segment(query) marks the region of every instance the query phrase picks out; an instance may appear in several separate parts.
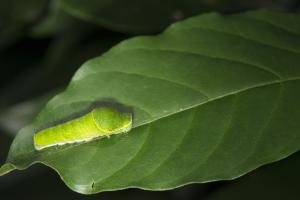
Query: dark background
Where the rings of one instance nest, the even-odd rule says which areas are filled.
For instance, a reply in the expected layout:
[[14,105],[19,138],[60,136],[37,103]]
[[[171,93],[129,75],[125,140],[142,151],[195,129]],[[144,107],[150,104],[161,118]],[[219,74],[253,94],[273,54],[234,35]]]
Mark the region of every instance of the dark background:
[[[158,30],[140,33],[120,31],[76,18],[63,12],[60,20],[52,22],[45,22],[51,14],[51,3],[47,1],[37,8],[30,8],[30,18],[25,16],[23,10],[25,0],[0,0],[0,142],[0,164],[4,163],[11,143],[18,130],[31,121],[34,116],[38,113],[48,99],[65,87],[76,70],[87,60],[101,54],[122,40],[141,34],[157,34],[166,27]],[[223,181],[201,184],[194,184],[168,191],[145,191],[137,189],[130,189],[113,192],[105,192],[100,194],[87,196],[78,194],[67,188],[54,171],[40,164],[35,165],[24,171],[15,171],[0,178],[0,199],[54,199],[58,198],[65,199],[154,199],[266,199],[299,199],[300,194],[299,186],[300,153],[297,153],[282,161],[267,165],[233,181]],[[234,1],[220,5],[216,3],[202,11],[219,11],[225,14],[231,14],[257,8],[265,8],[300,13],[300,0],[268,0]],[[117,13],[111,13],[111,15],[119,15]],[[195,14],[201,14],[201,10]]]

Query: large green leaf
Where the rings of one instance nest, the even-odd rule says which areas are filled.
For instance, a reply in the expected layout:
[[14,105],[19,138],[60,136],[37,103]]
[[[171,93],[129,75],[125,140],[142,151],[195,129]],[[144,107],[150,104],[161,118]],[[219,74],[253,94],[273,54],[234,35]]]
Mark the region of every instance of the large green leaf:
[[[75,75],[67,89],[50,101],[32,124],[22,129],[16,137],[11,147],[7,162],[19,169],[25,168],[36,162],[40,162],[56,170],[67,185],[76,192],[89,193],[133,187],[156,190],[169,189],[190,183],[211,181],[236,178],[262,165],[284,158],[300,149],[300,66],[300,17],[296,15],[264,11],[258,11],[239,15],[225,16],[210,14],[192,18],[173,25],[159,36],[138,37],[121,43],[102,56],[91,60],[84,64]],[[108,139],[100,139],[85,144],[62,146],[39,151],[34,150],[32,137],[36,129],[74,114],[80,112],[96,102],[108,102],[120,103],[132,108],[134,113],[134,127],[128,134],[116,135]]]
[[121,0],[123,1],[115,0],[91,0],[87,1],[77,0],[58,0],[62,8],[69,13],[76,17],[97,23],[102,26],[118,31],[129,33],[146,33],[160,31],[172,22],[206,11],[212,10],[227,11],[238,10],[261,5],[268,5],[267,1],[262,2],[259,0],[246,1],[234,0],[220,0],[216,1],[198,0],[177,0],[167,1],[153,0],[149,1],[137,0]]

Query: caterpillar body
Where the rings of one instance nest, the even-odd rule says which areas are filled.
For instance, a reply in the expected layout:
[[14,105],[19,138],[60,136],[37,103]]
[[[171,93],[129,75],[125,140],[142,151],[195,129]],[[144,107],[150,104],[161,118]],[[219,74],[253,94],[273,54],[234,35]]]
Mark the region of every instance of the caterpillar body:
[[123,113],[111,108],[107,107],[101,107],[97,108],[82,116],[69,121],[40,131],[34,134],[33,141],[34,139],[34,146],[36,150],[41,150],[45,148],[58,145],[62,145],[72,143],[87,142],[99,137],[104,136],[108,136],[113,134],[117,134],[127,132],[131,129],[132,125],[132,113]]

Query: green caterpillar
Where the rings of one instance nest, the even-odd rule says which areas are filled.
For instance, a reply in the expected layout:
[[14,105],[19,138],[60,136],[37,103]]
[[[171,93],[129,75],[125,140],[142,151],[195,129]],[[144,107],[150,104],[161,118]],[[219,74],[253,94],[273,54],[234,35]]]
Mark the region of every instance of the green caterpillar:
[[122,113],[118,111],[111,108],[105,107],[101,107],[95,109],[84,115],[80,117],[58,125],[42,130],[36,133],[33,138],[34,142],[34,146],[36,150],[40,150],[48,147],[73,143],[84,142],[90,141],[96,138],[103,136],[108,136],[113,134],[117,134],[127,132],[131,129],[132,125],[132,113]]

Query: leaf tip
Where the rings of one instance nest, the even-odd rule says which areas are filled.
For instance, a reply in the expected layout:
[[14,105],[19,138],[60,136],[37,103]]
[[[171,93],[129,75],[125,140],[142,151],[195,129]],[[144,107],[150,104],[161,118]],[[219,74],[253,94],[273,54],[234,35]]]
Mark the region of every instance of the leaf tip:
[[17,168],[12,164],[10,163],[6,163],[0,167],[0,176],[2,176],[14,170],[15,169]]

